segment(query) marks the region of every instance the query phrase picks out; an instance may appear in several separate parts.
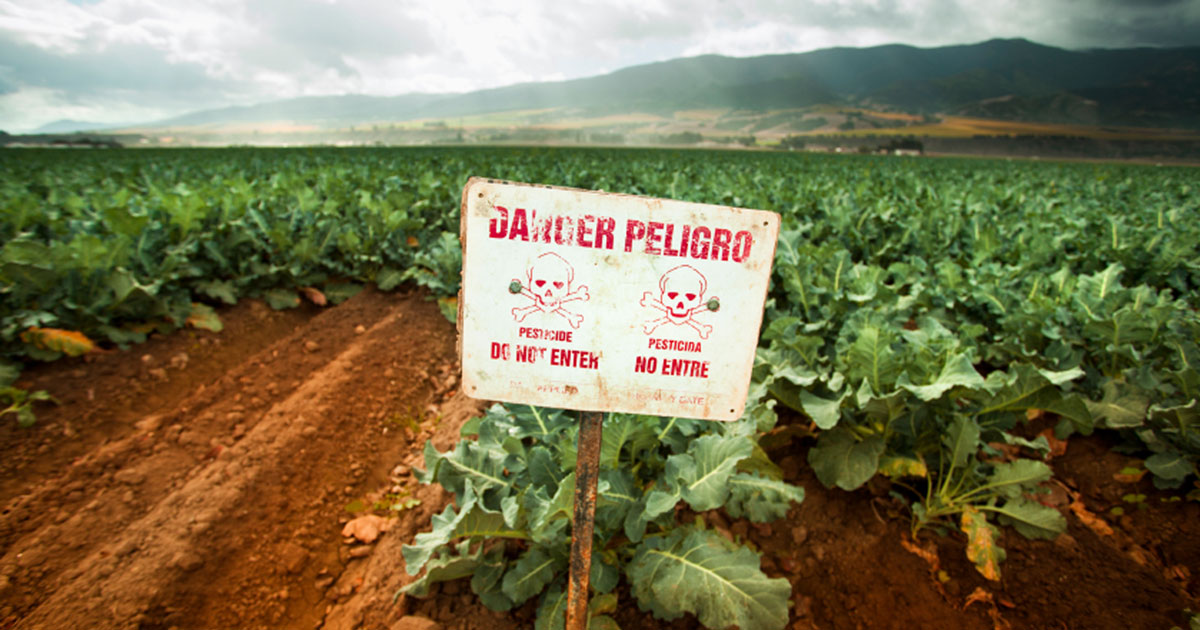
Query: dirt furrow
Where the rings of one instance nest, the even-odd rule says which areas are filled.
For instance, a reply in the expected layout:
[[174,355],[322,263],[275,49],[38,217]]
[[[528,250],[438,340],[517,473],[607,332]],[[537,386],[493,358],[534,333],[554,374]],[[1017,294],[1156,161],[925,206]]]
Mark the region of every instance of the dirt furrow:
[[314,627],[338,596],[325,593],[349,561],[337,533],[348,505],[378,487],[399,460],[436,416],[429,413],[453,383],[453,332],[424,299],[367,292],[340,307],[319,313],[255,354],[233,353],[220,378],[192,383],[176,378],[188,391],[160,397],[171,402],[132,422],[129,430],[13,499],[0,522],[6,540],[0,570],[5,624],[21,628],[246,627]]

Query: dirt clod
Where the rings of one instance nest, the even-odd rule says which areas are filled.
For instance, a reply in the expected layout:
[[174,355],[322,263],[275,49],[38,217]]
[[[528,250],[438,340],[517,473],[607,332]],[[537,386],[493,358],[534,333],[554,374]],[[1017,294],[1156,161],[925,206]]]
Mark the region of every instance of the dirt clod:
[[119,471],[114,475],[114,481],[125,484],[132,485],[137,485],[143,483],[145,480],[145,475],[138,470],[126,468]]
[[425,617],[413,616],[406,616],[401,618],[391,625],[389,630],[443,630],[441,625]]
[[363,543],[369,544],[374,542],[378,537],[390,527],[391,520],[372,514],[359,517],[352,520],[343,527],[341,533],[342,537],[352,537]]

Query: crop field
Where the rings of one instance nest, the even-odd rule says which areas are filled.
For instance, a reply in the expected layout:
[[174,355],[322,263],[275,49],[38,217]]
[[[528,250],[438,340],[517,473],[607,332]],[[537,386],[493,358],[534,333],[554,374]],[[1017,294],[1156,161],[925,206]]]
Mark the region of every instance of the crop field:
[[463,183],[476,176],[771,210],[783,217],[746,414],[733,424],[612,413],[605,421],[592,576],[592,628],[1068,627],[1073,628],[1187,627],[1200,619],[1200,504],[1200,170],[1136,165],[675,150],[439,147],[395,149],[6,150],[0,153],[0,449],[0,627],[387,627],[406,616],[422,616],[450,629],[562,628],[577,419],[567,411],[471,402],[458,389],[453,323],[461,264],[458,210]]

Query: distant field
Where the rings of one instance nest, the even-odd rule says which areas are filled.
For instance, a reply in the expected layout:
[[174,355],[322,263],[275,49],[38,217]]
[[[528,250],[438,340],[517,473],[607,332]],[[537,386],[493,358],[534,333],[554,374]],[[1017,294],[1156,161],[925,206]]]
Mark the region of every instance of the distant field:
[[1163,142],[1200,141],[1200,132],[1162,129],[1012,121],[959,116],[928,116],[850,106],[820,105],[803,108],[759,110],[720,108],[681,110],[673,112],[591,112],[576,108],[529,109],[465,116],[365,123],[350,126],[299,124],[287,121],[124,130],[144,136],[143,145],[154,146],[245,144],[259,145],[382,144],[386,145],[513,142],[531,144],[621,144],[641,146],[676,143],[669,139],[687,137],[690,144],[743,144],[753,135],[752,145],[772,146],[789,136],[819,136],[825,139],[901,136],[950,139],[969,139],[979,137],[1067,137],[1106,141]]
[[[943,137],[958,137],[1019,135],[1076,136],[1099,139],[1124,140],[1179,140],[1200,138],[1200,134],[1192,133],[1184,134],[1158,129],[1096,126],[1008,121],[952,116],[942,117],[940,122],[928,124],[918,124],[888,129],[861,129],[839,132],[838,135],[856,136],[869,135],[909,135]],[[896,116],[905,116],[901,114],[874,113],[877,117]]]

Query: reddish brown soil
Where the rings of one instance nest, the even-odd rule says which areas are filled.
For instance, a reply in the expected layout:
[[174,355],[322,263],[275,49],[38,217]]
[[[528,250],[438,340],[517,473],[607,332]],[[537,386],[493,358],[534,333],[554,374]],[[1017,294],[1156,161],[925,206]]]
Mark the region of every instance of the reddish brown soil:
[[[494,613],[477,604],[464,581],[440,584],[426,600],[392,597],[408,581],[400,550],[449,499],[439,488],[417,485],[410,472],[427,438],[443,451],[452,445],[462,422],[483,407],[458,393],[453,328],[423,295],[364,292],[341,306],[276,312],[250,300],[222,312],[223,333],[184,331],[134,348],[29,369],[24,386],[48,390],[63,404],[39,407],[39,422],[31,430],[0,422],[0,628],[389,628],[406,614],[431,618],[448,630],[507,630],[532,626],[533,603],[507,614]],[[1006,529],[1000,542],[1009,550],[1000,583],[985,581],[965,558],[962,538],[925,533],[908,548],[936,553],[923,558],[906,547],[909,517],[882,482],[854,493],[824,489],[805,466],[806,437],[772,451],[790,481],[806,487],[807,499],[779,523],[756,527],[714,512],[703,515],[710,525],[761,549],[765,571],[793,583],[792,628],[1166,628],[1189,625],[1183,609],[1200,607],[1200,505],[1153,490],[1149,478],[1129,483],[1112,477],[1131,462],[1100,438],[1072,439],[1065,455],[1053,461],[1070,530],[1055,542],[1029,541]],[[351,503],[371,505],[386,493],[406,494],[423,502],[399,513],[389,531],[371,545],[347,544],[340,535]],[[623,628],[698,628],[691,617],[665,624],[642,614],[624,590],[617,618]],[[1141,509],[1121,499],[1132,492],[1148,496]],[[1073,493],[1080,498],[1075,512],[1067,508]]]

